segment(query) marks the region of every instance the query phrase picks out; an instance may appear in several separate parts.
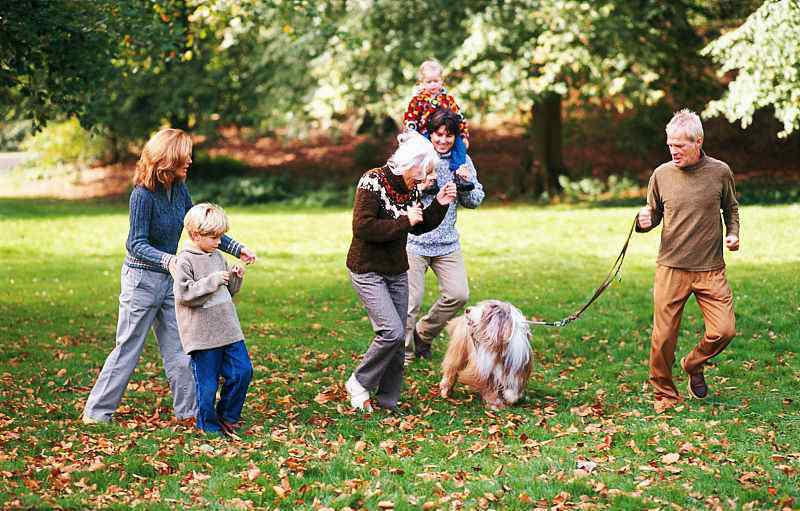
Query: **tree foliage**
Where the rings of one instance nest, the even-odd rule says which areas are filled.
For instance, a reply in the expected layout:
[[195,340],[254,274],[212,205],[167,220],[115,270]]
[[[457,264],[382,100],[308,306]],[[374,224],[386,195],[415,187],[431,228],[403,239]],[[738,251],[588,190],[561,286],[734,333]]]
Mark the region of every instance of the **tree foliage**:
[[729,83],[727,92],[721,99],[710,102],[705,113],[711,115],[723,114],[730,122],[739,121],[744,128],[752,122],[754,111],[764,107],[774,107],[775,116],[783,125],[783,130],[777,136],[785,137],[800,127],[800,0],[768,0],[738,28],[721,36],[703,49],[703,54],[710,55],[720,66],[719,75],[736,72],[736,77]]

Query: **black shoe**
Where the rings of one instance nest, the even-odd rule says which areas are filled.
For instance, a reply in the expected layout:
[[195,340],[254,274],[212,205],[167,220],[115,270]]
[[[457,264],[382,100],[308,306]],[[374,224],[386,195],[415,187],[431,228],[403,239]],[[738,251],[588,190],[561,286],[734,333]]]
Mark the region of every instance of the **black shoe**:
[[462,193],[471,191],[475,189],[475,184],[472,182],[464,180],[456,176],[454,180],[456,184],[457,192]]
[[703,399],[707,397],[708,393],[708,387],[705,381],[703,372],[700,371],[693,374],[688,372],[685,367],[685,356],[680,361],[682,369],[689,374],[689,381],[688,388],[691,396],[697,399]]
[[437,183],[434,183],[429,186],[428,187],[421,190],[421,194],[424,195],[435,195],[438,193],[440,189]]
[[415,327],[413,334],[414,340],[414,349],[416,358],[428,359],[432,359],[432,344],[426,342],[421,339]]

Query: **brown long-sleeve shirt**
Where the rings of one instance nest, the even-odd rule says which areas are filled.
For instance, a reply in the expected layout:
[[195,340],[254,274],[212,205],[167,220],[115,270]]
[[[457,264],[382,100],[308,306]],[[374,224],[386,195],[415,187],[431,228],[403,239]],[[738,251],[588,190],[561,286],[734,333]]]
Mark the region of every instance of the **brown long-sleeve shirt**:
[[400,274],[408,270],[406,247],[408,233],[419,235],[434,229],[440,224],[447,211],[447,206],[443,206],[436,200],[423,210],[423,221],[412,227],[408,220],[407,209],[420,201],[415,190],[408,190],[402,177],[392,174],[387,166],[367,171],[360,179],[356,190],[352,222],[353,236],[347,257],[347,266],[353,273],[364,273],[373,272],[391,275]]
[[671,162],[665,163],[656,168],[649,181],[647,202],[652,212],[652,226],[646,230],[636,226],[637,233],[649,231],[663,221],[659,253],[656,263],[669,267],[691,271],[706,271],[719,269],[725,266],[723,255],[723,237],[721,209],[727,235],[739,235],[739,216],[733,175],[727,164],[703,153],[696,164],[681,169]]

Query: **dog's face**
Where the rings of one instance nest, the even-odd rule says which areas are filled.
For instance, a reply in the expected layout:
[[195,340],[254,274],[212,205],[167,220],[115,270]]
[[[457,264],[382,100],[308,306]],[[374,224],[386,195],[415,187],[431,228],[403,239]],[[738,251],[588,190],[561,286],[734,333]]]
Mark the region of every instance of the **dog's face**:
[[511,336],[512,330],[514,328],[513,313],[512,307],[508,303],[495,300],[486,300],[474,306],[466,308],[465,313],[470,331],[474,336],[491,345],[499,348],[503,341]]

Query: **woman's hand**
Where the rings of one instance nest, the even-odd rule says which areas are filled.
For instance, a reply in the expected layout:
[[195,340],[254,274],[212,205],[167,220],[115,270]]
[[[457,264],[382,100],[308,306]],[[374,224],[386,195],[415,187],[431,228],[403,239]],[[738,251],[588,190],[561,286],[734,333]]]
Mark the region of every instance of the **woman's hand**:
[[246,247],[242,247],[239,258],[248,265],[255,263],[257,259],[256,253],[252,251]]
[[449,182],[440,190],[435,199],[442,205],[449,205],[456,198],[457,192],[456,184],[453,182]]
[[408,209],[407,214],[410,225],[413,226],[422,222],[423,218],[423,212],[421,207],[418,204],[409,208]]

